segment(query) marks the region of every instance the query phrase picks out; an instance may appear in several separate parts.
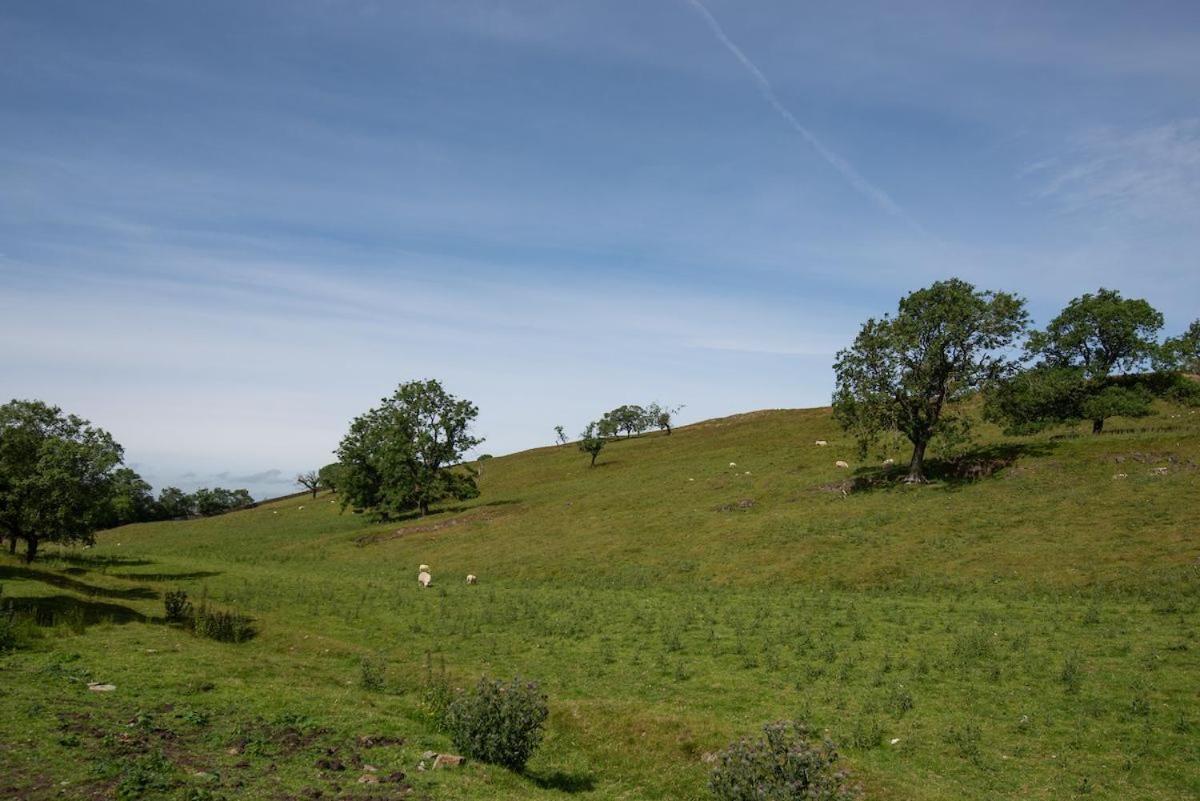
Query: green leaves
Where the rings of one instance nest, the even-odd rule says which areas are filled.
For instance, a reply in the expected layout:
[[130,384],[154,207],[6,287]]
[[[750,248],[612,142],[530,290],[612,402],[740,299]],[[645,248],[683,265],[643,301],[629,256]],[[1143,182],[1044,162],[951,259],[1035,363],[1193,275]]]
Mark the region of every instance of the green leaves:
[[114,471],[123,459],[122,449],[107,432],[93,427],[85,420],[39,401],[13,401],[0,407],[0,533],[7,537],[24,540],[27,546],[26,559],[32,560],[41,541],[89,541],[93,531],[105,523],[111,514],[111,497]]
[[471,436],[469,429],[478,413],[477,407],[446,392],[437,380],[402,383],[393,395],[353,421],[337,452],[341,466],[339,478],[343,506],[371,510],[384,519],[415,509],[427,514],[430,504],[448,498],[467,499],[478,495],[473,469],[460,463],[465,452],[484,440]]
[[1143,299],[1123,299],[1118,291],[1101,288],[1094,294],[1087,293],[1073,300],[1053,319],[1045,330],[1031,334],[1028,351],[1031,356],[1041,358],[1046,365],[1081,369],[1088,380],[1106,377],[1116,368],[1128,373],[1158,353],[1157,335],[1163,324],[1163,316]]
[[911,293],[900,301],[896,316],[867,320],[851,347],[838,353],[835,365],[836,387],[833,399],[834,416],[857,440],[863,454],[884,431],[898,430],[914,444],[911,480],[921,480],[924,449],[931,439],[941,433],[956,439],[962,434],[961,426],[943,415],[946,405],[960,400],[1007,372],[1012,367],[1007,351],[1029,324],[1023,299],[1006,293],[979,291],[961,279],[951,279]]

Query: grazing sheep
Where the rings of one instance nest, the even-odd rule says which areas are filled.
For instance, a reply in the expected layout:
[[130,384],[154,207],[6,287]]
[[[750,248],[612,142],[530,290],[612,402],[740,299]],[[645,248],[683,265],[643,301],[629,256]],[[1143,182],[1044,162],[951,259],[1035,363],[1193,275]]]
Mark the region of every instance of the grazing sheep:
[[422,588],[430,586],[432,579],[431,574],[426,571],[421,571],[418,576],[418,583]]
[[737,466],[735,462],[730,462],[729,465],[729,467],[735,467]]
[[883,461],[883,466],[891,466],[895,464],[895,460],[892,458],[888,458]]
[[816,446],[824,447],[828,445],[828,442],[825,440],[816,440],[815,443]]
[[430,571],[430,566],[426,564],[421,564],[419,567],[419,571],[422,572],[426,572]]
[[849,468],[849,464],[843,460],[839,460],[834,464],[839,468]]
[[468,574],[466,577],[466,583],[469,585],[473,585],[477,584],[477,577],[473,574]]
[[302,505],[298,507],[299,510],[303,510],[305,507]]

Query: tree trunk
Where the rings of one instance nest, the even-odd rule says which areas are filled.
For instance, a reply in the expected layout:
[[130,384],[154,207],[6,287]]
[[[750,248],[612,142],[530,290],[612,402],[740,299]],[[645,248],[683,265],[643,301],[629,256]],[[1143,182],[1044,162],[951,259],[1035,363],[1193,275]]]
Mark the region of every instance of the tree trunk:
[[429,501],[422,499],[419,504],[420,515],[423,517],[428,515],[429,511]]
[[26,563],[32,563],[35,559],[38,548],[39,540],[38,536],[27,535],[25,538],[27,545],[24,559]]
[[9,554],[16,554],[17,538],[15,534],[9,536]]
[[672,434],[672,429],[670,425],[669,425],[667,426],[666,427],[666,433],[668,436]]
[[594,467],[596,459],[598,455],[598,452],[596,452],[591,454],[591,462],[590,467]]
[[1102,432],[1104,424],[1104,419],[1102,418],[1092,420],[1093,425],[1092,428],[1092,434],[1099,434]]
[[906,483],[924,483],[926,481],[923,470],[923,465],[927,443],[928,442],[922,441],[915,444],[908,475],[905,480]]
[[312,499],[316,500],[318,489],[314,487],[314,488],[311,489]]

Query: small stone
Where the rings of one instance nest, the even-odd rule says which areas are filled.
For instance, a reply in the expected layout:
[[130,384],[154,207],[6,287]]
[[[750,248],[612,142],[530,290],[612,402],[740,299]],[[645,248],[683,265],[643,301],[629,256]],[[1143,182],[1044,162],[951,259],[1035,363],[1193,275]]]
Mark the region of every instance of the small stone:
[[226,753],[230,755],[240,755],[242,752],[242,748],[236,745],[228,748]]
[[427,769],[424,761],[420,761],[416,769],[420,772],[425,772]]
[[435,759],[438,755],[437,753],[430,750],[426,750],[428,751],[423,752],[422,757],[423,760],[431,761]]
[[378,772],[378,768],[372,765],[368,764],[363,764],[363,770],[370,773],[374,773]]
[[439,754],[432,765],[434,769],[460,766],[464,761],[464,757],[456,755],[446,754]]
[[369,773],[363,773],[358,779],[358,783],[363,784],[375,784],[379,782],[379,778],[373,774]]
[[890,744],[894,746],[900,742],[900,738],[895,738],[891,739]]
[[96,692],[115,692],[116,686],[112,684],[92,682],[87,684],[89,691]]

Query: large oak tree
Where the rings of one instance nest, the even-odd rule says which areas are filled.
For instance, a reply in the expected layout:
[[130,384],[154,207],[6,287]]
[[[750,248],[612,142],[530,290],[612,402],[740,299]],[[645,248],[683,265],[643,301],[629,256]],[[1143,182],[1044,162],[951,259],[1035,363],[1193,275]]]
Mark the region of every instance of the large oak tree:
[[464,453],[484,440],[471,435],[470,428],[478,413],[477,407],[446,392],[437,380],[402,383],[391,396],[383,399],[379,405],[354,420],[336,452],[342,466],[339,488],[343,506],[370,511],[385,519],[416,509],[424,516],[432,504],[445,499],[465,499],[479,495],[473,473],[462,461]]
[[91,542],[93,532],[112,518],[113,473],[122,462],[123,450],[107,432],[74,415],[65,415],[62,410],[39,401],[15,400],[0,407],[0,533],[9,540],[11,551],[19,541],[25,543],[25,559],[32,563],[42,542]]
[[1008,293],[979,290],[961,279],[949,279],[911,293],[900,301],[896,315],[866,321],[851,347],[839,352],[835,363],[836,387],[833,399],[834,416],[843,427],[855,435],[864,451],[881,434],[892,429],[905,435],[914,446],[907,481],[923,483],[926,448],[935,436],[959,430],[964,421],[947,412],[948,407],[1002,374],[1011,365],[1006,352],[1024,331],[1028,320],[1023,299]]

